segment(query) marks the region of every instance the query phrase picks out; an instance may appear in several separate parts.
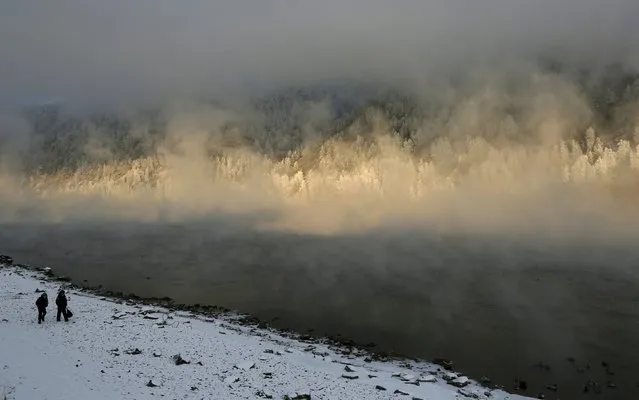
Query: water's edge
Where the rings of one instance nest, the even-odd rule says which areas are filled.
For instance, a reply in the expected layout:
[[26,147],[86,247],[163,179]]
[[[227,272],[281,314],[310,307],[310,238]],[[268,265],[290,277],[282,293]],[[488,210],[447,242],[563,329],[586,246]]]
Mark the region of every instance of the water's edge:
[[[132,293],[126,294],[109,290],[99,286],[91,286],[76,282],[71,277],[56,274],[52,267],[43,267],[17,263],[13,264],[11,256],[0,255],[0,268],[6,268],[15,267],[38,274],[39,278],[51,282],[58,282],[66,289],[72,289],[114,301],[131,305],[159,306],[172,311],[187,311],[196,316],[215,318],[223,317],[231,320],[235,323],[255,329],[270,331],[289,339],[305,343],[321,343],[339,350],[345,355],[351,355],[362,358],[367,362],[404,362],[409,361],[422,364],[433,364],[438,373],[448,371],[463,374],[455,369],[453,360],[438,358],[430,361],[416,357],[411,357],[400,354],[393,354],[375,350],[376,345],[372,343],[364,344],[343,336],[317,336],[310,333],[302,333],[276,327],[267,321],[263,321],[254,316],[239,310],[234,310],[215,305],[189,304],[177,303],[169,297],[142,297]],[[527,394],[517,391],[523,387],[510,389],[506,386],[492,381],[485,377],[477,377],[463,373],[468,377],[487,389],[494,390],[501,390],[508,393],[525,396]]]

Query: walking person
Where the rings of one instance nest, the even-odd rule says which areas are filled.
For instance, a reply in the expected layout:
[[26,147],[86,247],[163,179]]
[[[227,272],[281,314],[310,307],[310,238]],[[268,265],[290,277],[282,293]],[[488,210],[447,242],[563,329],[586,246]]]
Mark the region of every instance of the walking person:
[[68,321],[67,306],[67,298],[64,290],[60,290],[56,299],[57,311],[57,321],[58,321],[62,320],[60,318],[62,314],[66,323]]
[[35,303],[37,307],[38,311],[38,324],[40,324],[45,321],[44,320],[46,313],[46,309],[48,306],[48,298],[46,292],[41,294],[38,298]]

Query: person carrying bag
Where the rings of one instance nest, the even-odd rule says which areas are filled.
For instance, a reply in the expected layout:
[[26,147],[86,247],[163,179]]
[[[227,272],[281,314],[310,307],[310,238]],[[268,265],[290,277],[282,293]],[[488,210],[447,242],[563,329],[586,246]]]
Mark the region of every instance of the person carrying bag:
[[64,290],[60,290],[56,299],[57,311],[57,321],[61,321],[61,315],[63,316],[66,323],[72,313],[68,310],[67,305],[68,300],[67,299]]

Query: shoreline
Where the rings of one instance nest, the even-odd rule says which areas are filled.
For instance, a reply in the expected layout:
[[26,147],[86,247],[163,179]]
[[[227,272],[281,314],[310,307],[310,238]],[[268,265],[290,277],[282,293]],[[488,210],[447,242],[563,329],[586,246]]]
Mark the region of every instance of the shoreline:
[[[209,340],[237,336],[243,340],[248,338],[280,348],[267,354],[278,354],[282,356],[304,356],[325,368],[331,369],[332,375],[319,381],[324,385],[336,385],[341,391],[340,398],[363,398],[359,390],[370,391],[364,398],[387,398],[396,396],[409,399],[432,398],[433,391],[437,392],[437,398],[512,399],[524,399],[521,395],[511,394],[487,384],[482,384],[430,362],[378,354],[344,338],[319,338],[294,332],[277,330],[249,315],[214,306],[175,304],[169,299],[144,299],[134,295],[117,296],[117,292],[107,296],[107,290],[85,288],[72,282],[68,277],[56,276],[51,268],[17,264],[0,266],[0,273],[4,277],[11,275],[32,286],[59,287],[69,290],[71,295],[89,302],[94,308],[119,308],[128,310],[126,316],[135,315],[147,323],[157,323],[160,314],[164,324],[168,318],[180,321],[184,324],[203,323],[206,331],[217,328],[217,332],[207,332],[202,340]],[[27,297],[24,310],[14,310],[29,319],[37,327],[31,305],[34,294],[19,293]],[[85,311],[76,307],[74,303],[73,329],[81,328],[85,320],[80,320]],[[271,398],[295,397],[305,393],[292,393],[284,387]],[[225,379],[237,378],[226,376],[221,383],[222,388],[233,388]],[[120,319],[114,314],[103,324],[109,324]],[[10,382],[0,382],[5,387],[12,387]],[[317,398],[331,398],[316,392]],[[45,325],[52,324],[50,315]],[[348,392],[349,388],[357,388],[356,392]],[[156,384],[151,377],[147,383]],[[218,328],[223,328],[226,332],[222,333]],[[101,335],[99,331],[89,333]],[[209,389],[220,389],[213,385]],[[139,337],[139,331],[133,335]],[[258,390],[253,392],[254,398]]]

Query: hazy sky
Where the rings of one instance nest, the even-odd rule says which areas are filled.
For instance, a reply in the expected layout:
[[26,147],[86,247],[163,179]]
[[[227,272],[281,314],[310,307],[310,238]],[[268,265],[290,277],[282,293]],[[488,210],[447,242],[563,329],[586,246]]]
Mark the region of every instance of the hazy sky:
[[0,101],[31,101],[35,99],[57,99],[86,102],[103,100],[144,99],[180,93],[232,90],[245,86],[338,78],[369,77],[410,78],[456,67],[470,67],[480,59],[520,58],[524,55],[552,49],[572,59],[584,60],[636,62],[638,36],[639,0],[423,0],[323,0],[319,1],[271,0],[192,0],[188,1],[160,0],[0,0]]

